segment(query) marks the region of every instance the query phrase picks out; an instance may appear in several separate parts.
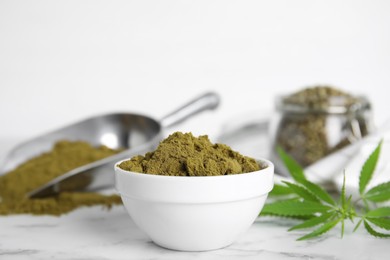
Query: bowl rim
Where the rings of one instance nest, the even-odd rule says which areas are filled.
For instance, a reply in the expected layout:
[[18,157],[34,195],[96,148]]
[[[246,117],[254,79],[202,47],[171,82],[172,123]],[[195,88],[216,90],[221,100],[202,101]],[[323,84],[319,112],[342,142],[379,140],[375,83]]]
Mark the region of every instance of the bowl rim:
[[209,203],[230,202],[251,199],[266,195],[271,191],[274,185],[274,166],[272,162],[266,159],[260,158],[255,160],[258,163],[266,163],[267,167],[257,171],[246,173],[215,176],[170,176],[149,174],[127,171],[117,167],[123,160],[115,164],[115,187],[118,193],[123,197],[131,199],[157,202],[180,203]]
[[252,175],[265,170],[271,167],[272,169],[275,165],[269,160],[262,158],[255,159],[258,164],[262,163],[266,163],[266,167],[259,170],[245,173],[233,174],[222,175],[202,176],[183,176],[163,175],[155,174],[143,173],[125,170],[121,169],[118,165],[124,161],[126,161],[130,159],[128,158],[129,159],[124,159],[117,162],[116,162],[114,166],[115,170],[117,170],[126,174],[142,175],[146,178],[162,178],[166,179],[170,178],[175,179],[199,179],[226,178],[230,178],[238,176],[245,176]]

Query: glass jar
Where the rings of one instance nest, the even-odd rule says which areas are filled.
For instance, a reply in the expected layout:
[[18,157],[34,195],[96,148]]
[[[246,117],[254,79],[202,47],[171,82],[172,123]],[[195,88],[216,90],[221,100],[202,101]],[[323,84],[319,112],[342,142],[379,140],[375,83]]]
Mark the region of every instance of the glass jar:
[[276,108],[277,114],[271,125],[272,140],[271,156],[276,165],[278,171],[282,174],[287,174],[286,170],[278,156],[276,149],[280,147],[297,161],[301,166],[306,167],[314,163],[324,157],[360,139],[373,131],[371,108],[370,102],[364,96],[354,97],[342,95],[338,95],[308,101],[301,97],[281,96],[276,99]]

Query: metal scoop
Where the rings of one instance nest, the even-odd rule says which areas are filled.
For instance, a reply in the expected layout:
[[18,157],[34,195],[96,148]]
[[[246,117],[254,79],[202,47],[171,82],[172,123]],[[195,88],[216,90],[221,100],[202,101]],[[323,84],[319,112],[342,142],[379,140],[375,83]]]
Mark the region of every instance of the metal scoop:
[[70,140],[80,140],[88,142],[94,146],[105,145],[113,149],[124,149],[124,151],[117,154],[74,169],[54,179],[48,183],[30,192],[27,196],[33,198],[43,197],[55,194],[63,191],[86,190],[94,190],[114,186],[114,180],[113,167],[116,162],[133,156],[138,154],[142,154],[155,148],[163,137],[162,130],[179,123],[192,116],[208,109],[215,109],[219,104],[219,96],[214,93],[206,93],[183,106],[158,121],[150,117],[137,114],[121,113],[116,113],[97,116],[87,119],[38,137],[23,143],[15,148],[9,153],[1,170],[2,173],[10,171],[26,160],[39,155],[51,149],[56,142],[63,139]]

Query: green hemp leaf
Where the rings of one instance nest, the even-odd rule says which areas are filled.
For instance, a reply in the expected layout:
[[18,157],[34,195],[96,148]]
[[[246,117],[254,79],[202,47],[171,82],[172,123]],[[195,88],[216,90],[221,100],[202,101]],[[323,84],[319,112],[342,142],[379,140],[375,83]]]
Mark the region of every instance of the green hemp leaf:
[[[390,207],[381,207],[376,204],[385,202],[390,200],[390,182],[386,182],[373,187],[367,191],[367,187],[375,171],[380,154],[381,148],[383,142],[381,140],[376,148],[365,162],[360,172],[359,185],[359,190],[360,198],[352,202],[352,196],[347,197],[345,187],[345,171],[344,173],[343,184],[337,200],[321,186],[308,180],[305,175],[302,167],[290,156],[280,148],[277,149],[279,155],[289,172],[294,182],[283,181],[283,184],[275,184],[274,189],[269,195],[275,199],[265,205],[260,215],[263,216],[275,216],[301,219],[303,222],[290,228],[288,231],[310,229],[309,233],[303,236],[298,238],[298,240],[305,240],[320,236],[335,227],[340,223],[341,225],[341,238],[344,234],[344,225],[346,220],[353,221],[359,219],[353,231],[356,231],[363,222],[365,228],[370,235],[381,238],[390,238],[390,233],[385,233],[390,230]],[[363,201],[363,206],[358,202]]]

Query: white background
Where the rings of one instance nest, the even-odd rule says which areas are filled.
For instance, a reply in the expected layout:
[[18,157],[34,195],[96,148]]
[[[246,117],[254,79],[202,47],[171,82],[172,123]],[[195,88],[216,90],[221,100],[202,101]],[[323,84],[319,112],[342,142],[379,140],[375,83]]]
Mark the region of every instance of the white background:
[[126,1],[30,1],[0,0],[0,136],[28,138],[93,115],[115,111],[125,111],[142,113],[160,118],[203,91],[212,90],[219,92],[222,98],[222,104],[217,112],[204,114],[183,125],[182,129],[188,131],[192,130],[197,134],[216,133],[221,130],[221,125],[232,118],[255,111],[272,111],[274,95],[294,91],[306,86],[316,84],[331,84],[351,92],[367,94],[374,105],[376,122],[380,123],[390,116],[389,104],[390,68],[390,1],[355,1],[275,0],[269,1],[249,0],[210,0],[184,1],[174,0],[154,1],[150,0]]

